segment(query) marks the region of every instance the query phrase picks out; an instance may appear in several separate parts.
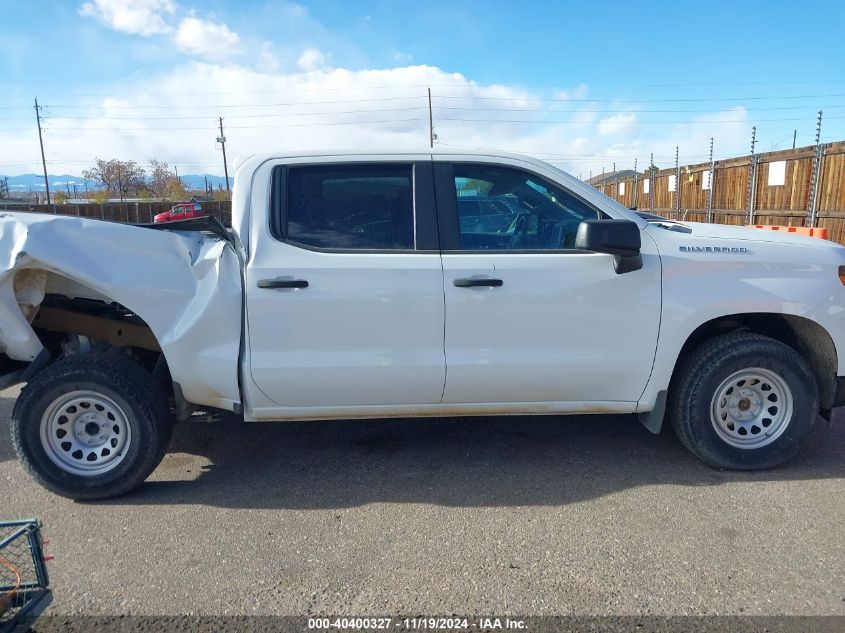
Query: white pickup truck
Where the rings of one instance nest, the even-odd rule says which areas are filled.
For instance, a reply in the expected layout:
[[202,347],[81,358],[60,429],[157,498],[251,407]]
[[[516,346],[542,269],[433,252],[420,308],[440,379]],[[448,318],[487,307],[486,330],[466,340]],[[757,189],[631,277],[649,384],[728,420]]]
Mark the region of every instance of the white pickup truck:
[[4,387],[25,381],[11,420],[12,440],[22,464],[41,484],[60,495],[87,499],[123,494],[142,483],[164,455],[174,418],[185,419],[195,408],[232,410],[247,421],[510,414],[636,414],[652,433],[668,421],[684,445],[710,466],[733,469],[764,469],[784,463],[806,444],[817,418],[845,401],[845,248],[831,242],[745,228],[645,219],[548,164],[522,156],[427,152],[416,154],[274,154],[248,157],[237,168],[231,231],[203,220],[147,228],[72,217],[9,213],[0,217],[0,347]]

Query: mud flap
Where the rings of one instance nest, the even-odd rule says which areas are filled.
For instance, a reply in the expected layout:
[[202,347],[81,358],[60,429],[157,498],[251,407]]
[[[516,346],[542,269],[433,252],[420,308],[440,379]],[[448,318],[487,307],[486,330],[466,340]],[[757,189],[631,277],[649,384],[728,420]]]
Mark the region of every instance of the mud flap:
[[667,398],[667,391],[661,390],[657,395],[653,411],[639,413],[638,417],[643,426],[655,435],[659,434],[661,430],[665,413]]

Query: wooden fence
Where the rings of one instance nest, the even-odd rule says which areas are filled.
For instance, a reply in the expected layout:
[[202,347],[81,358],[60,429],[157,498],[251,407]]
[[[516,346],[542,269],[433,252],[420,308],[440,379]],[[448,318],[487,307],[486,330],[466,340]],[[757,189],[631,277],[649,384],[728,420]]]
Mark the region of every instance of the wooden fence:
[[635,207],[674,219],[737,225],[756,224],[827,227],[833,240],[845,244],[845,140],[821,145],[817,148],[812,146],[715,161],[712,177],[712,192],[708,189],[710,163],[702,163],[658,170],[640,175],[608,180],[594,187],[629,208]]
[[[89,204],[77,204],[35,205],[17,204],[6,208],[10,210],[24,211],[93,218],[126,223],[152,223],[155,215],[170,210],[173,205],[167,202],[134,202],[97,204],[93,202]],[[231,225],[231,201],[210,201],[202,203],[204,212],[217,218],[227,226]],[[2,199],[0,201],[0,210],[4,207]]]
[[[709,162],[666,169],[606,181],[594,187],[627,207],[652,212],[674,219],[735,225],[758,224],[827,227],[832,240],[845,244],[845,140],[832,143],[715,161],[712,177],[712,193],[707,187],[710,176]],[[118,204],[48,205],[17,206],[16,209],[136,223],[152,222],[154,215],[170,209],[170,203],[127,202]],[[231,222],[231,203],[227,201],[203,202],[204,209],[228,226]]]

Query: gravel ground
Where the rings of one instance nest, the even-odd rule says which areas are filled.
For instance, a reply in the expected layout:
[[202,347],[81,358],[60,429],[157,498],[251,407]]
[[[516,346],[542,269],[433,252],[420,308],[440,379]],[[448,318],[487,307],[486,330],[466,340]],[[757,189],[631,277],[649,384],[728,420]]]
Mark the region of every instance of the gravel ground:
[[[109,502],[77,503],[54,496],[35,485],[16,463],[5,421],[0,433],[0,517],[40,517],[55,558],[49,565],[55,596],[49,614],[206,614],[524,614],[664,614],[845,615],[845,415],[831,426],[820,420],[810,449],[786,467],[763,473],[718,472],[699,463],[668,433],[653,437],[630,416],[580,416],[246,424],[235,421],[193,421],[177,426],[170,452],[148,482],[133,495]],[[7,421],[17,390],[0,391],[0,419]]]

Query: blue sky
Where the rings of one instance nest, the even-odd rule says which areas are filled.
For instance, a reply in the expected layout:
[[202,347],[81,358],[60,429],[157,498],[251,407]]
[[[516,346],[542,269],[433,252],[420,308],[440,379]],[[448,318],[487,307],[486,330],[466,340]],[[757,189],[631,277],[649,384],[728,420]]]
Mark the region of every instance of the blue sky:
[[756,124],[760,151],[791,146],[793,129],[797,129],[799,146],[812,143],[817,108],[824,108],[823,141],[845,139],[845,39],[841,37],[845,2],[798,5],[793,2],[630,3],[468,2],[329,2],[145,0],[4,1],[4,32],[0,40],[0,174],[37,171],[39,154],[31,104],[35,95],[45,107],[45,147],[52,172],[79,173],[95,156],[167,160],[185,170],[222,173],[222,161],[215,145],[214,116],[224,116],[229,155],[313,147],[423,147],[427,142],[426,86],[432,87],[437,138],[442,145],[514,150],[537,154],[583,176],[616,166],[646,165],[652,151],[659,166],[668,165],[678,144],[682,162],[705,161],[710,136],[714,136],[717,157],[747,152],[751,127]]

